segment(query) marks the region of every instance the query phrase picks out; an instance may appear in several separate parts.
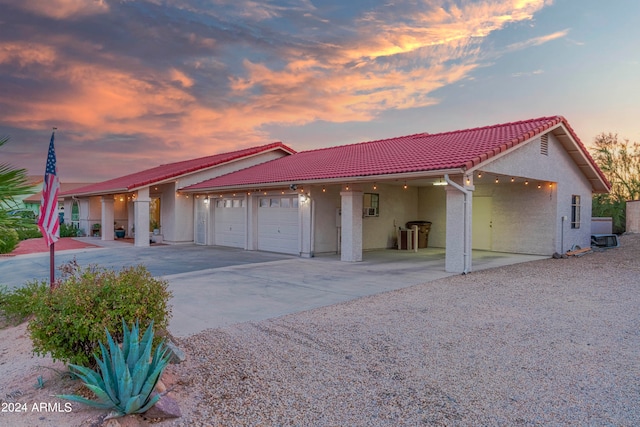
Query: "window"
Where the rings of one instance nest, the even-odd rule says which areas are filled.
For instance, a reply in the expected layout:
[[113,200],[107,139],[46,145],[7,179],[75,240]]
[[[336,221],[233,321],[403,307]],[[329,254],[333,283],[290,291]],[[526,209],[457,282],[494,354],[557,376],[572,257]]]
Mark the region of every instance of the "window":
[[160,197],[151,197],[149,208],[150,218],[150,232],[160,228],[161,210],[161,201]]
[[375,193],[363,193],[363,216],[368,217],[379,217],[379,194]]
[[571,216],[571,229],[580,229],[580,195],[572,195]]

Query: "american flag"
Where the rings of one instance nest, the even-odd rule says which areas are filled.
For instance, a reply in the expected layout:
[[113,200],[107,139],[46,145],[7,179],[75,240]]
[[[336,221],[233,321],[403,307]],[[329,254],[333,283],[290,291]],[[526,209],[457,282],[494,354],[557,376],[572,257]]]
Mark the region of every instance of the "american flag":
[[59,239],[58,197],[60,185],[57,173],[56,159],[54,147],[54,136],[55,132],[52,132],[49,148],[44,179],[38,226],[44,237],[49,247]]

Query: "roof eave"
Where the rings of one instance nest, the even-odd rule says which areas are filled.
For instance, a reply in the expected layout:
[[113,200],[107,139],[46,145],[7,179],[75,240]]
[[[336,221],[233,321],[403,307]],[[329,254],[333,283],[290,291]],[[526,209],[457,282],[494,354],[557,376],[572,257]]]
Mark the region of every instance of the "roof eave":
[[371,175],[315,179],[292,180],[257,183],[241,184],[222,186],[214,186],[190,189],[189,186],[179,189],[180,192],[191,193],[200,193],[207,192],[258,189],[276,187],[286,187],[292,184],[301,185],[316,185],[346,183],[371,182],[375,181],[379,182],[399,180],[409,180],[419,178],[440,177],[446,174],[452,175],[465,173],[463,168],[449,168],[436,170],[408,172],[404,173]]

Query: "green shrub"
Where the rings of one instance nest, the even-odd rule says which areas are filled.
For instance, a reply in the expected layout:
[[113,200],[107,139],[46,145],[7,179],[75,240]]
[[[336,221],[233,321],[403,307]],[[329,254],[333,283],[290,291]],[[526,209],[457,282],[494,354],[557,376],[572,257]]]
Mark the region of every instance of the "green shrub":
[[10,290],[5,286],[0,286],[0,311],[7,321],[14,324],[18,324],[34,313],[36,305],[42,300],[44,295],[48,292],[49,286],[42,282],[29,282],[25,286]]
[[74,225],[64,223],[60,225],[60,237],[77,237],[78,233],[78,229],[73,226]]
[[117,416],[138,413],[144,413],[160,399],[161,395],[156,393],[152,396],[153,391],[164,370],[169,362],[170,356],[168,350],[162,341],[158,346],[152,356],[153,330],[153,321],[148,327],[141,340],[139,336],[139,326],[137,321],[130,331],[123,321],[122,328],[124,332],[121,348],[112,337],[108,330],[105,330],[108,344],[108,349],[100,342],[102,357],[94,356],[101,373],[82,366],[70,365],[71,371],[75,373],[96,396],[98,400],[91,400],[75,395],[59,395],[58,397],[86,404],[97,408],[114,410]]
[[92,357],[93,353],[100,353],[99,342],[106,340],[105,329],[109,329],[115,340],[120,342],[123,337],[122,321],[132,323],[139,319],[143,328],[154,322],[158,331],[165,333],[170,316],[168,282],[153,278],[144,266],[126,267],[118,272],[94,266],[82,269],[75,264],[70,264],[62,271],[67,273],[67,277],[63,280],[50,292],[45,293],[34,307],[34,315],[27,326],[33,342],[33,352],[42,355],[50,353],[53,359],[84,366],[95,367],[95,361]]
[[16,228],[20,241],[33,238],[41,238],[42,234],[39,229],[36,225],[30,225],[28,226]]
[[15,229],[6,227],[0,226],[0,253],[4,254],[11,253],[17,246],[20,240],[18,234]]

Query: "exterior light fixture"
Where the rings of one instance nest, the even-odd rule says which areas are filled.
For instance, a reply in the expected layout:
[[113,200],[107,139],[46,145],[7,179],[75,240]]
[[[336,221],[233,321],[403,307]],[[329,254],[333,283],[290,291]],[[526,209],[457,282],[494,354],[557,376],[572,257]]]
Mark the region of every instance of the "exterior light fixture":
[[303,192],[300,196],[300,201],[304,203],[305,202],[309,199],[309,195],[304,193]]
[[515,179],[514,177],[511,177],[511,181],[512,183],[516,180]]
[[326,192],[326,189],[323,185],[322,190],[322,192]]
[[500,178],[496,177],[495,182],[497,185],[499,183],[499,179]]
[[349,185],[347,184],[345,188],[345,190],[347,190],[348,192],[349,188]]
[[407,189],[408,187],[406,183],[406,181],[403,186],[404,189]]
[[482,178],[482,172],[479,172],[477,176],[479,179]]
[[373,190],[377,190],[377,186],[375,182],[373,185]]
[[208,194],[206,197],[205,195],[204,202],[205,204],[209,204],[210,200]]
[[529,184],[529,181],[527,180],[525,180],[524,184],[527,185]]
[[119,202],[123,202],[124,201],[124,197],[121,196],[119,200],[121,201]]
[[539,190],[541,188],[541,184],[538,184],[537,187]]

